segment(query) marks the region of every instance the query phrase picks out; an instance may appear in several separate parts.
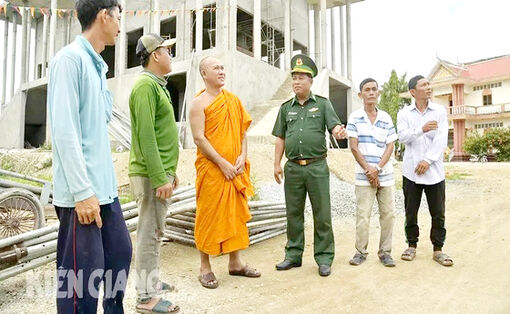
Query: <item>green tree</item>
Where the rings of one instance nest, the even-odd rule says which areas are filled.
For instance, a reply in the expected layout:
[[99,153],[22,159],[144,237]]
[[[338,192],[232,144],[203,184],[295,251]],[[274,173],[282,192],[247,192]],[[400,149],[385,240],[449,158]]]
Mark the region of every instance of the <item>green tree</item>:
[[405,99],[400,97],[401,93],[408,91],[408,86],[406,77],[406,73],[399,78],[395,70],[392,70],[391,75],[389,80],[382,85],[381,95],[378,107],[382,110],[387,112],[391,117],[396,129],[397,115],[398,111],[405,105],[410,104],[410,99]]

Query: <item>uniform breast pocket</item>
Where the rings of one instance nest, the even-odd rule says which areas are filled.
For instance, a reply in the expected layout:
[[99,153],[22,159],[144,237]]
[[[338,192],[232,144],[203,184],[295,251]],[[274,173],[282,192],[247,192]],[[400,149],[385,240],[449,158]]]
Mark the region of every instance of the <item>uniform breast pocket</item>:
[[290,125],[296,122],[294,121],[297,121],[298,117],[295,115],[288,115],[286,119],[286,123],[289,125]]
[[315,111],[313,112],[308,112],[306,116],[306,123],[310,128],[317,129],[321,129],[325,123],[324,123],[322,115],[319,111]]

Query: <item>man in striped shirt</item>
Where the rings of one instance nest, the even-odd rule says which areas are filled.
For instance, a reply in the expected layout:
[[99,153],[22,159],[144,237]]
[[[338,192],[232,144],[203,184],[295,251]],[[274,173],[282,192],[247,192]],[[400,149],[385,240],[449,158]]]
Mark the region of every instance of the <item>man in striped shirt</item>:
[[355,185],[356,203],[357,201],[355,255],[350,261],[350,265],[360,265],[365,261],[368,254],[367,250],[369,234],[369,224],[374,201],[376,198],[379,206],[381,232],[378,255],[383,266],[391,267],[396,266],[391,256],[392,233],[394,214],[394,180],[393,167],[390,159],[394,149],[394,142],[398,139],[391,117],[387,113],[377,108],[379,93],[377,81],[369,77],[361,82],[359,97],[364,101],[364,107],[357,110],[349,116],[347,128],[350,148],[357,162],[355,168],[356,174]]

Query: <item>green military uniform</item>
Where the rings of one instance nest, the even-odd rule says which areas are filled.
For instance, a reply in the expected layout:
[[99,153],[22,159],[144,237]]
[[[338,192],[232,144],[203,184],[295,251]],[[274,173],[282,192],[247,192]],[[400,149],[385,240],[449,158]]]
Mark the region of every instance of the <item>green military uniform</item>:
[[[288,160],[284,168],[284,185],[287,213],[287,236],[288,240],[285,250],[285,260],[297,263],[301,263],[304,246],[304,210],[306,195],[308,193],[312,206],[314,221],[314,256],[318,265],[331,265],[334,257],[334,239],[331,221],[331,213],[329,183],[329,169],[325,158],[327,151],[325,132],[326,128],[330,131],[337,125],[341,124],[330,101],[323,97],[310,93],[309,99],[302,105],[299,104],[297,97],[290,99],[281,106],[272,134],[285,140],[285,154]],[[314,62],[304,55],[296,55],[292,61],[292,72],[310,73],[313,77],[317,72]]]

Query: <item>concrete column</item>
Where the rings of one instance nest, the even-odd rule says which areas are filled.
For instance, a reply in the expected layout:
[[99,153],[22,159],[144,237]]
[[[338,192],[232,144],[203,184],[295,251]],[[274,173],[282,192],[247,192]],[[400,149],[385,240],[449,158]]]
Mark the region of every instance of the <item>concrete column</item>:
[[67,26],[66,31],[66,45],[70,43],[71,41],[71,37],[72,21],[72,17],[70,13],[67,17],[67,21],[66,26]]
[[41,77],[45,77],[46,75],[46,66],[47,60],[48,54],[47,56],[48,50],[48,26],[49,18],[46,14],[43,17],[43,29],[42,40],[43,44],[42,51],[42,68]]
[[4,22],[4,36],[3,59],[3,63],[2,84],[3,82],[0,104],[0,106],[5,105],[6,101],[7,83],[7,70],[8,52],[9,28],[9,20],[8,16],[6,16]]
[[[461,119],[457,120],[454,120],[454,160],[463,160],[463,157],[465,154],[463,150],[463,147],[465,135],[465,119]],[[464,84],[453,84],[452,87],[452,101],[454,107],[464,107]]]
[[[159,36],[160,32],[160,14],[158,11],[157,13],[151,14],[152,20],[152,32],[158,34]],[[152,0],[152,10],[157,11],[159,10],[160,6],[159,0]]]
[[184,58],[184,49],[186,37],[185,21],[185,15],[184,13],[185,5],[183,2],[180,8],[177,12],[176,19],[176,40],[177,38],[176,45],[176,59],[181,60],[185,59]]
[[229,27],[228,20],[229,16],[228,11],[229,0],[217,0],[216,5],[217,5],[216,14],[216,47],[223,50],[228,50],[228,25]]
[[336,17],[339,7],[335,7],[331,9],[331,16],[330,14],[331,22],[331,42],[332,64],[332,70],[336,72],[337,71],[338,63],[338,59],[339,55],[337,45],[337,39],[336,39],[338,31],[337,22],[334,22],[337,20]]
[[347,44],[346,42],[347,50],[347,78],[352,81],[352,52],[351,31],[351,0],[346,0],[346,32]]
[[184,26],[183,28],[185,33],[184,40],[184,58],[187,59],[191,57],[193,33],[192,28],[192,15],[191,8],[193,8],[193,5],[189,5],[185,4],[183,13],[184,15]]
[[10,48],[11,46],[11,67],[10,80],[11,100],[14,96],[15,88],[16,59],[17,41],[17,27],[18,15],[15,11],[11,14],[13,15],[13,19],[12,23],[13,29]]
[[31,53],[31,48],[32,42],[31,38],[32,22],[32,17],[30,11],[30,9],[27,9],[25,13],[27,14],[27,48],[26,69],[26,82],[30,82],[30,62],[32,58]]
[[34,62],[33,69],[33,78],[35,81],[38,77],[37,76],[37,70],[38,66],[37,62],[38,58],[38,40],[40,32],[38,26],[38,21],[35,17],[33,20],[34,28],[34,43],[33,41],[34,49],[34,53],[33,58]]
[[57,23],[57,18],[58,18],[56,10],[57,10],[57,0],[51,0],[51,14],[50,21],[49,50],[49,58],[47,59],[51,60],[55,54],[55,42]]
[[291,0],[285,0],[284,3],[284,47],[285,49],[284,68],[286,71],[290,70],[290,61],[292,56],[293,44],[292,46],[291,25]]
[[315,57],[314,59],[317,66],[320,70],[322,68],[321,51],[320,30],[320,14],[319,7],[315,4],[313,8],[314,10],[314,51]]
[[258,60],[262,59],[261,58],[261,0],[254,0],[254,6],[253,10],[254,14],[253,19],[253,50],[254,58]]
[[126,69],[127,63],[127,44],[126,21],[126,0],[121,0],[120,3],[124,11],[121,13],[120,30],[118,46],[119,46],[118,51],[117,65],[115,68],[116,72],[116,76],[122,75]]
[[27,61],[28,51],[27,46],[28,42],[27,29],[28,24],[27,23],[28,10],[25,8],[21,9],[20,7],[20,9],[22,13],[22,22],[21,55],[21,60],[20,83],[20,87],[26,82],[27,76]]
[[230,0],[229,2],[228,11],[229,15],[228,20],[228,35],[229,33],[228,41],[228,45],[229,45],[228,49],[231,51],[236,51],[237,49],[237,5],[238,1],[236,0]]
[[203,7],[203,0],[196,0],[196,5],[195,3],[196,11],[196,18],[195,39],[195,52],[199,52],[203,50],[203,12],[204,14]]
[[320,49],[321,57],[321,68],[327,68],[327,42],[326,38],[327,32],[327,14],[326,16],[327,1],[325,0],[320,0],[320,35],[321,51]]
[[339,12],[340,18],[339,17],[340,31],[340,59],[341,71],[341,75],[345,77],[346,75],[345,54],[345,41],[344,12],[344,8],[343,6],[339,8]]

